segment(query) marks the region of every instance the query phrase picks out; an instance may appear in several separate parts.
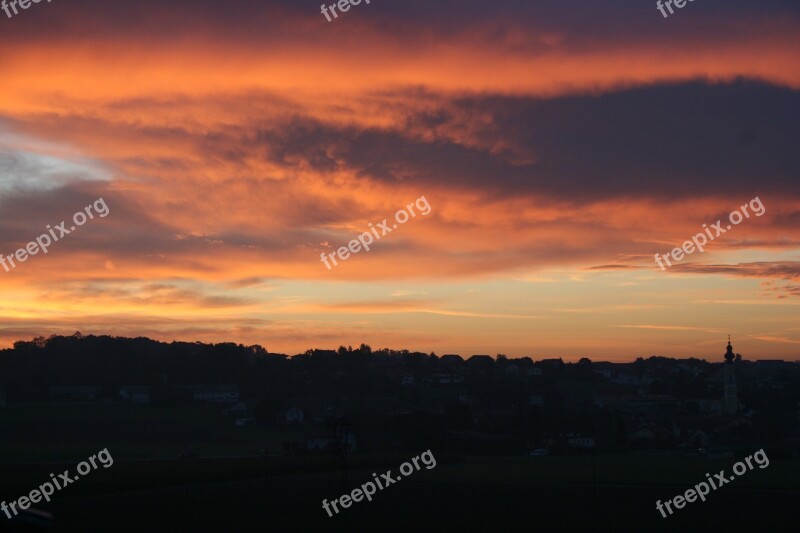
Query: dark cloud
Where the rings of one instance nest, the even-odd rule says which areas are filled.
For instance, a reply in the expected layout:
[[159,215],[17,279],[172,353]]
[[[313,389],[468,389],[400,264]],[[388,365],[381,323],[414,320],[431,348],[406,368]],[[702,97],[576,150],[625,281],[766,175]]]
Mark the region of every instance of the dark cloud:
[[204,308],[229,308],[246,306],[253,303],[251,299],[231,296],[220,296],[206,293],[207,286],[202,289],[191,288],[167,282],[136,284],[125,283],[121,284],[116,281],[96,281],[94,282],[61,282],[58,287],[50,287],[47,291],[49,297],[75,302],[94,301],[103,298],[135,305],[151,305],[162,306],[179,305],[183,306],[188,305]]
[[720,274],[741,277],[766,278],[774,278],[790,280],[800,280],[800,262],[786,261],[780,262],[763,262],[741,263],[733,265],[703,264],[679,264],[672,267],[672,271],[678,271],[684,273],[709,274]]
[[[797,21],[800,11],[797,2],[792,0],[709,0],[689,4],[665,22],[654,3],[637,0],[616,0],[612,3],[590,0],[501,0],[490,3],[480,0],[403,0],[376,0],[353,8],[331,24],[320,13],[320,0],[236,0],[228,3],[215,0],[141,0],[134,2],[123,0],[72,0],[33,6],[4,24],[4,38],[14,41],[47,40],[60,35],[71,35],[82,39],[89,35],[96,39],[125,38],[163,42],[183,39],[199,30],[215,38],[260,43],[278,43],[296,40],[301,32],[312,45],[335,39],[360,40],[358,28],[368,26],[394,39],[414,43],[429,42],[434,34],[442,39],[480,29],[489,44],[513,50],[538,51],[558,46],[563,49],[608,46],[634,39],[686,41],[688,37],[699,42],[709,33],[746,37],[758,37],[760,28],[755,24],[745,27],[735,22],[742,19],[753,21],[766,17]],[[559,36],[555,43],[541,34]]]
[[589,267],[584,270],[599,271],[608,271],[631,270],[636,270],[639,268],[631,265],[617,264],[610,264],[606,265],[601,265]]
[[[696,82],[643,87],[604,94],[543,98],[488,96],[456,99],[438,111],[410,114],[405,130],[368,129],[334,126],[304,117],[258,133],[256,140],[264,143],[267,157],[280,164],[305,164],[320,172],[331,172],[343,166],[380,182],[414,182],[479,189],[498,195],[539,194],[582,200],[616,197],[673,197],[715,194],[742,194],[748,197],[769,192],[796,195],[800,192],[800,151],[793,149],[800,145],[800,92],[752,81],[741,80],[730,83]],[[469,125],[478,129],[467,144],[454,132]],[[432,130],[434,139],[421,139],[420,129]],[[475,116],[492,118],[481,125],[470,121]],[[495,149],[500,144],[508,147],[505,152]]]

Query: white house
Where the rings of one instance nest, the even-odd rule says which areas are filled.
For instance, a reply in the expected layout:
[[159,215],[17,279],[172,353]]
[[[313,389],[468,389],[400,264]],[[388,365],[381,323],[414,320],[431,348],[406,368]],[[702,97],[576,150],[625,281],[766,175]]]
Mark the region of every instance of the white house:
[[588,437],[578,436],[568,438],[568,445],[572,447],[579,448],[595,448],[595,439],[592,437]]
[[191,393],[194,401],[212,403],[233,403],[238,402],[240,393],[239,385],[223,384],[215,385],[185,385],[181,387]]
[[540,407],[544,406],[544,399],[539,395],[533,395],[529,396],[529,405],[532,406]]
[[141,404],[149,404],[151,400],[151,386],[120,386],[119,391],[119,397],[123,400]]
[[[336,443],[333,438],[328,434],[319,430],[309,433],[306,438],[306,450],[313,451],[323,451],[328,449]],[[343,439],[346,444],[347,453],[353,453],[356,449],[356,436],[354,432],[347,430]]]
[[285,418],[286,422],[290,424],[302,424],[304,421],[304,414],[303,410],[295,406],[290,408],[286,411]]
[[435,373],[430,376],[436,384],[456,384],[464,382],[464,378],[462,375],[450,373]]

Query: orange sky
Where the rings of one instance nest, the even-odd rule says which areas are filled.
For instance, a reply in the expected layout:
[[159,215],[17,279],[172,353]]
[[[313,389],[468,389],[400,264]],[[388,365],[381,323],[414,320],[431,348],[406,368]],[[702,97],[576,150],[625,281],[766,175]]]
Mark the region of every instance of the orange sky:
[[[77,0],[37,6],[9,20],[0,13],[0,253],[7,256],[102,196],[111,210],[7,273],[0,267],[0,347],[35,336],[75,332],[218,342],[260,343],[272,351],[297,353],[309,348],[359,344],[444,353],[627,360],[648,355],[721,357],[728,332],[743,357],[800,359],[800,234],[800,57],[800,19],[796,7],[780,2],[695,5],[666,21],[655,9],[625,0],[615,7],[577,0],[536,4],[457,2],[372,3],[328,23],[313,3],[277,2],[104,3]],[[414,218],[329,271],[320,261],[320,252],[331,252],[424,194],[432,213]],[[766,208],[664,273],[652,261],[756,197]]]

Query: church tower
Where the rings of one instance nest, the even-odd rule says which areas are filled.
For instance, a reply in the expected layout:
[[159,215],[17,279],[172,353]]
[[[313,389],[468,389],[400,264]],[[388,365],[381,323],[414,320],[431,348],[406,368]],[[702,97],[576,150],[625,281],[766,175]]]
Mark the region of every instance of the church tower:
[[729,336],[724,366],[724,387],[722,405],[724,414],[734,415],[738,410],[737,386],[736,381],[734,361],[735,357]]

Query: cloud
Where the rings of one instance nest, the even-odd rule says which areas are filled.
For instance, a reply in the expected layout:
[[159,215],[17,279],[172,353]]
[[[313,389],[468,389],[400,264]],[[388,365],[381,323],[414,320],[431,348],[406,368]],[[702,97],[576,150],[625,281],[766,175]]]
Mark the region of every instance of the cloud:
[[135,306],[150,306],[157,308],[174,306],[191,307],[198,307],[207,309],[244,307],[254,303],[252,299],[227,295],[223,296],[205,293],[212,291],[211,287],[192,282],[171,283],[167,281],[154,282],[150,281],[132,282],[128,280],[98,280],[90,282],[62,282],[47,289],[46,298],[83,304],[107,304],[111,303]]
[[800,340],[791,339],[784,337],[765,335],[755,335],[751,337],[761,341],[770,343],[791,344],[800,344]]
[[800,262],[788,261],[782,261],[778,262],[759,262],[734,264],[728,265],[695,263],[693,264],[681,264],[671,267],[675,270],[686,273],[707,274],[722,274],[730,276],[747,277],[770,278],[791,279],[793,280],[800,279]]
[[534,319],[547,318],[544,316],[540,316],[494,313],[476,312],[431,308],[432,301],[420,300],[408,300],[400,301],[388,300],[384,301],[342,302],[321,306],[327,310],[333,310],[341,312],[365,314],[374,313],[421,313],[448,316],[479,318],[524,319]]
[[687,326],[676,326],[654,325],[617,325],[613,327],[626,328],[656,330],[679,331],[699,331],[709,333],[722,333],[722,330],[711,328]]

